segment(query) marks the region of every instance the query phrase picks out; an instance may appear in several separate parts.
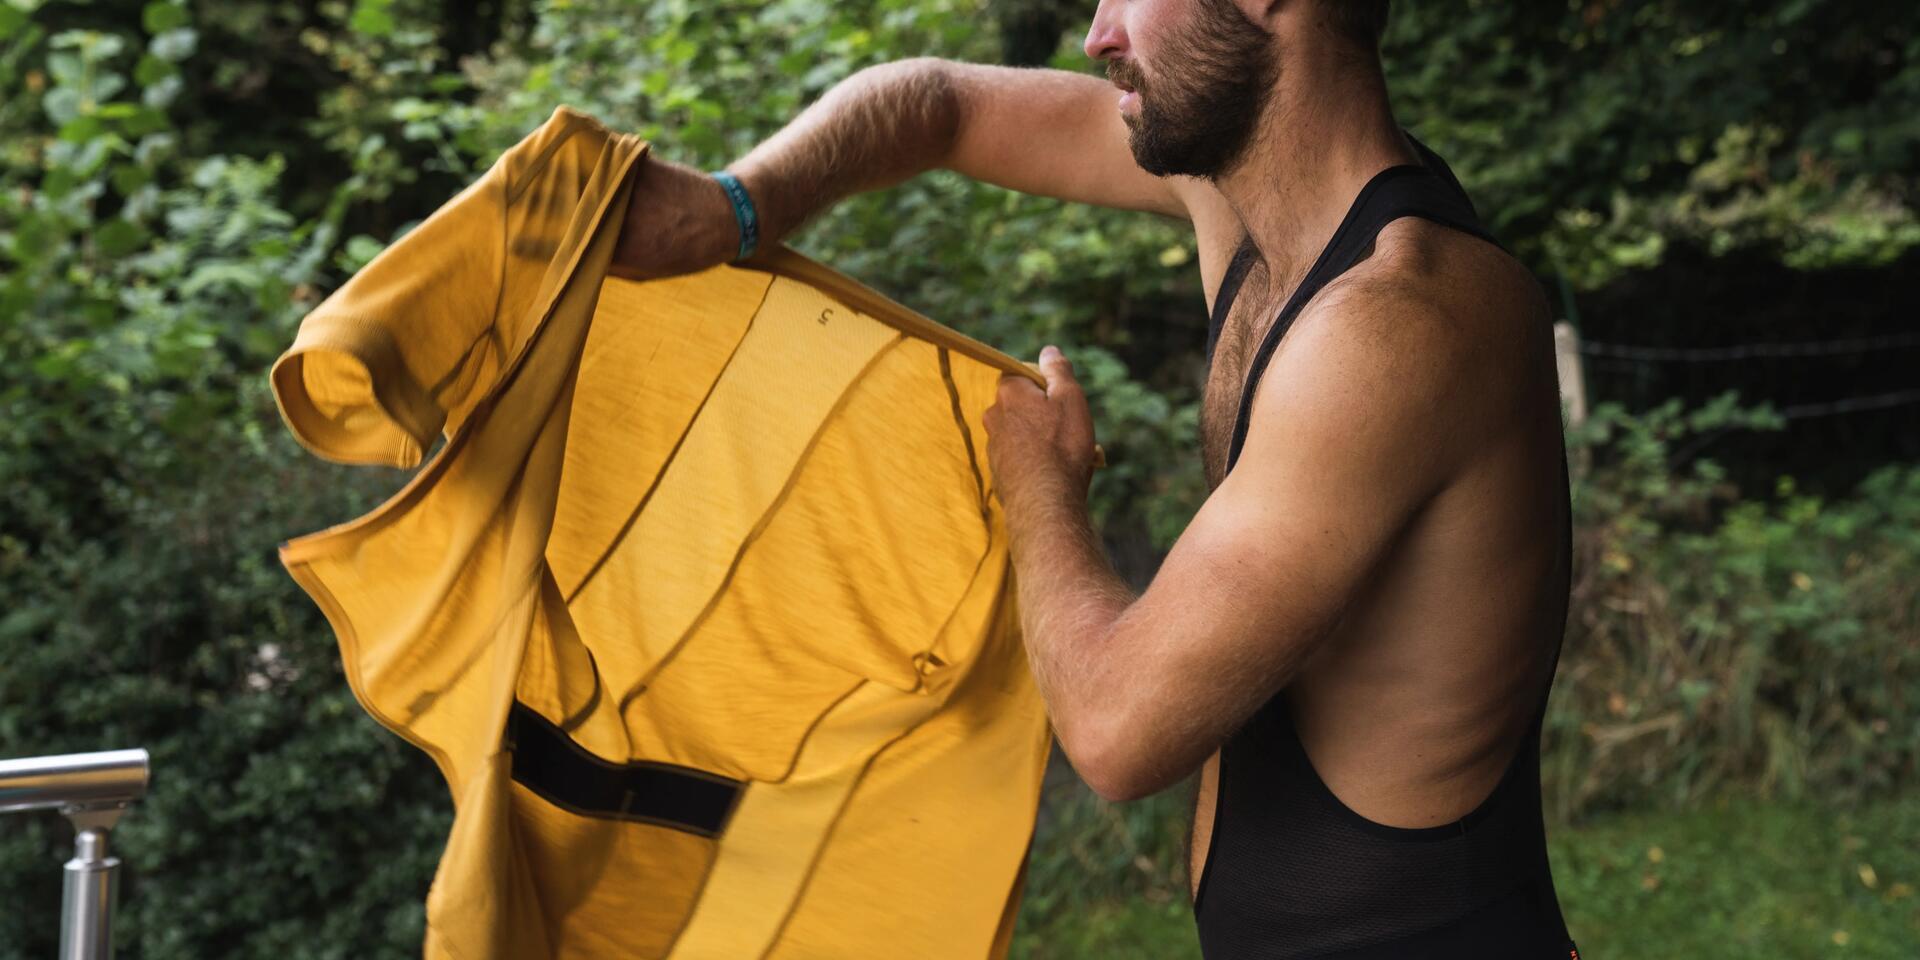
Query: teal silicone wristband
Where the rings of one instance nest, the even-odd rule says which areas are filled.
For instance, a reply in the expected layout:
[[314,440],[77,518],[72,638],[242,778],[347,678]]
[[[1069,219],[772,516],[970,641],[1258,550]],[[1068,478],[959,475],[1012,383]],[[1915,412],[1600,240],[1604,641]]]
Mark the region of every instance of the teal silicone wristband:
[[726,171],[722,170],[711,173],[712,177],[719,182],[729,197],[739,227],[740,241],[736,261],[745,260],[753,253],[757,245],[759,229],[756,211],[750,196],[737,177]]

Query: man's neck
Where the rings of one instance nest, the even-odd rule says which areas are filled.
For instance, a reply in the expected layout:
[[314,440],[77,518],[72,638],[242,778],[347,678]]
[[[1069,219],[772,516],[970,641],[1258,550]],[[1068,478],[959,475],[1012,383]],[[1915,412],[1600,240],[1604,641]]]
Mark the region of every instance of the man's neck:
[[1246,228],[1267,268],[1272,294],[1295,287],[1336,229],[1359,191],[1374,174],[1392,165],[1419,162],[1418,156],[1391,116],[1380,75],[1331,61],[1285,65],[1259,126],[1242,160],[1214,182]]

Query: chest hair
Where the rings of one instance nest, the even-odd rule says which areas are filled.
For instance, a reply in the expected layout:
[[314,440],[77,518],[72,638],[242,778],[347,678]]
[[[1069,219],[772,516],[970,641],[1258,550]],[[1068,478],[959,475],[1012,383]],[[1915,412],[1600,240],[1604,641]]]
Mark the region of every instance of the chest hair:
[[[1210,490],[1216,488],[1225,477],[1233,432],[1242,394],[1255,353],[1295,289],[1306,279],[1304,264],[1275,283],[1264,261],[1256,260],[1248,269],[1225,318],[1203,392],[1200,422],[1203,470]],[[1377,247],[1371,243],[1354,259],[1346,274],[1371,258]],[[1338,285],[1339,278],[1328,285]]]
[[1257,261],[1248,270],[1223,322],[1203,392],[1200,422],[1203,469],[1210,491],[1224,479],[1234,425],[1249,366],[1259,343],[1275,319],[1284,299],[1269,292],[1269,276],[1265,266]]

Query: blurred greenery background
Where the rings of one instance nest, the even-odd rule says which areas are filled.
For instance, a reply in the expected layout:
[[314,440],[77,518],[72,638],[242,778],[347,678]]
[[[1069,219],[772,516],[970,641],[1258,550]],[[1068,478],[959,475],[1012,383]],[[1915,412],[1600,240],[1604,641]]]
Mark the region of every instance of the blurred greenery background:
[[[351,699],[325,622],[277,565],[275,544],[369,509],[405,478],[305,457],[280,425],[263,375],[308,308],[565,103],[653,139],[664,157],[714,168],[740,155],[836,82],[871,64],[917,55],[1092,70],[1078,49],[1092,0],[152,0],[0,0],[0,757],[144,745],[154,753],[155,787],[116,834],[127,865],[118,928],[125,957],[291,959],[417,955],[424,895],[451,813],[433,765],[367,719]],[[1920,957],[1920,468],[1920,323],[1920,11],[1876,0],[1567,0],[1559,3],[1399,0],[1384,51],[1398,116],[1455,166],[1493,230],[1530,265],[1584,341],[1593,414],[1574,428],[1577,583],[1543,760],[1555,868],[1574,934],[1590,957]],[[1113,465],[1097,478],[1095,510],[1116,563],[1141,585],[1204,495],[1194,436],[1206,324],[1190,234],[1159,218],[1028,199],[939,172],[839,206],[792,242],[940,320],[1023,357],[1054,341],[1079,361]],[[1190,789],[1118,807],[1100,802],[1060,766],[1050,774],[1015,951],[1022,958],[1196,957],[1182,861]],[[0,818],[0,960],[50,955],[68,827],[52,814]]]

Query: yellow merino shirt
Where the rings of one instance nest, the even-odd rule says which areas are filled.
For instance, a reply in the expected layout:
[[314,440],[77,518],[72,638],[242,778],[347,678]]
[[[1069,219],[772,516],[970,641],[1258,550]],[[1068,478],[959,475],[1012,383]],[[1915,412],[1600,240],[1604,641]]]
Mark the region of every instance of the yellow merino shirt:
[[270,377],[285,422],[311,451],[334,461],[416,467],[441,433],[446,443],[398,494],[363,517],[283,544],[281,561],[331,621],[352,689],[371,716],[433,757],[452,791],[457,816],[427,902],[426,956],[461,958],[777,958],[979,958],[1005,955],[1050,739],[1020,642],[1004,525],[980,424],[1004,370],[1040,379],[1031,369],[785,248],[692,275],[642,284],[607,273],[645,143],[564,105],[472,184],[369,263],[309,314]]

